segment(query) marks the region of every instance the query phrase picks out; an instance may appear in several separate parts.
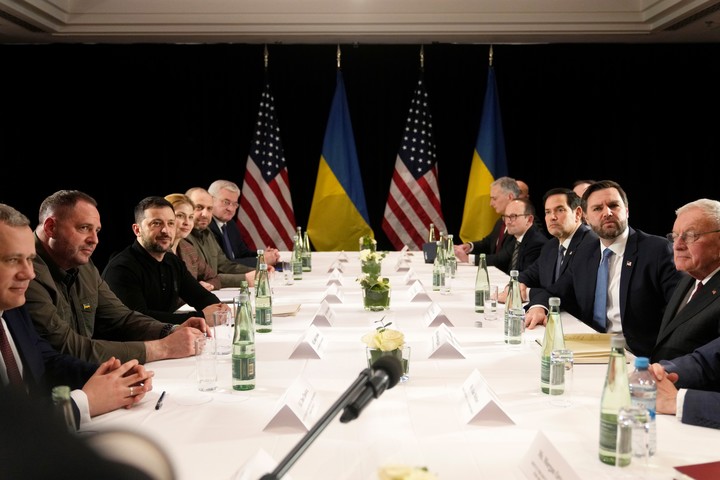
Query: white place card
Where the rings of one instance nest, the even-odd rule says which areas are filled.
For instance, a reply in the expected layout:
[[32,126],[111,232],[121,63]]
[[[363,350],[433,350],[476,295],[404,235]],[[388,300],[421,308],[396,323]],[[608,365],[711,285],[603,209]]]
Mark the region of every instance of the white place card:
[[326,301],[327,303],[334,304],[339,304],[343,303],[343,299],[344,297],[342,293],[338,288],[337,285],[331,285],[325,292],[322,301]]
[[520,465],[520,469],[526,478],[531,479],[551,479],[574,480],[580,480],[580,476],[574,471],[559,451],[547,438],[542,432],[538,432],[535,439],[525,455]]
[[345,251],[341,251],[337,258],[337,261],[344,263],[347,263],[349,260],[347,255]]
[[316,408],[316,392],[303,378],[299,377],[288,388],[279,401],[273,416],[263,430],[265,431],[286,432],[308,431],[312,426],[314,416]]
[[430,297],[425,290],[424,286],[422,284],[418,279],[409,287],[409,298],[411,302],[430,302],[432,301]]
[[323,335],[315,325],[311,325],[308,329],[295,345],[289,358],[293,359],[298,358],[322,358],[325,344]]
[[401,257],[399,257],[396,263],[395,267],[395,271],[397,272],[408,271],[410,268],[410,264],[405,258]]
[[442,309],[437,302],[433,302],[425,313],[424,318],[426,326],[429,327],[438,326],[442,324],[452,327],[453,325]]
[[464,383],[462,387],[462,415],[466,423],[472,424],[493,425],[511,425],[515,423],[503,409],[496,395],[490,388],[478,370],[474,369],[472,373]]
[[431,339],[431,353],[428,358],[466,358],[466,357],[452,332],[446,324],[441,324],[435,331]]
[[335,318],[335,313],[327,301],[323,301],[313,317],[311,324],[318,326],[332,326]]
[[417,281],[421,283],[416,274],[412,268],[410,268],[403,277],[402,282],[406,285],[410,285]]
[[334,269],[330,274],[326,283],[326,285],[342,285],[342,279],[343,279],[341,271],[337,269]]
[[[256,480],[263,477],[265,475],[273,472],[277,468],[278,464],[266,450],[260,449],[236,472],[229,478],[232,480]],[[284,480],[291,480],[290,476],[286,474],[282,476]]]
[[341,271],[342,273],[344,268],[343,263],[338,260],[332,262],[328,268],[327,272],[330,273],[334,271],[335,270]]

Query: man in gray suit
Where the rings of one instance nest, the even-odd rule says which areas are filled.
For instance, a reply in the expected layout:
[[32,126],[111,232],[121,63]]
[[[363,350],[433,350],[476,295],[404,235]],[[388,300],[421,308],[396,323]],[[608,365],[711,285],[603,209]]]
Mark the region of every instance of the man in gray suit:
[[699,199],[677,209],[672,233],[668,234],[668,238],[673,244],[674,261],[677,269],[690,275],[681,280],[669,301],[661,323],[656,343],[651,356],[653,363],[687,354],[720,335],[720,275],[716,274],[720,266],[720,202],[708,199]]

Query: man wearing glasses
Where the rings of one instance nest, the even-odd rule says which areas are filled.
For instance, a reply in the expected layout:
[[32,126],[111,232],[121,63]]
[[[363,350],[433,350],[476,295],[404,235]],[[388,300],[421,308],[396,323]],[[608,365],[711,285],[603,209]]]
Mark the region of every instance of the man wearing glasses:
[[548,297],[557,296],[561,298],[563,308],[599,332],[624,334],[628,348],[636,356],[650,356],[656,341],[664,311],[679,281],[685,275],[674,267],[671,244],[665,238],[647,234],[628,226],[629,209],[626,194],[618,183],[608,180],[593,183],[587,188],[582,199],[583,210],[588,223],[600,241],[585,242],[578,250],[572,263],[558,281],[547,289]]
[[678,271],[686,272],[688,276],[679,281],[674,293],[669,301],[661,323],[656,343],[651,356],[653,362],[670,359],[690,353],[697,348],[720,336],[720,275],[716,275],[720,267],[720,202],[708,199],[699,199],[683,206],[676,210],[676,218],[672,232],[666,236],[672,243],[675,265]]
[[[213,198],[213,219],[209,227],[226,256],[234,262],[243,264],[255,268],[257,259],[257,252],[249,249],[243,240],[240,231],[235,222],[236,213],[239,206],[238,202],[241,191],[236,183],[226,180],[215,180],[207,190]],[[268,266],[274,266],[280,257],[277,249],[267,246],[264,252],[265,259]]]
[[508,274],[512,270],[523,271],[532,265],[539,256],[542,248],[548,239],[535,225],[535,210],[528,198],[523,199],[515,199],[509,202],[502,217],[507,229],[507,234],[512,236],[512,240],[506,244],[497,254],[487,256],[488,265],[492,265]]

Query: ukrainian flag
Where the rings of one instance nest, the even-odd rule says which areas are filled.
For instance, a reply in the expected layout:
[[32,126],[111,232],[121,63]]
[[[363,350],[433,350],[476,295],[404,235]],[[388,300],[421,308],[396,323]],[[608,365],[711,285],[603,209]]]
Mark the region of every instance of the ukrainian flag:
[[308,222],[307,231],[314,247],[319,251],[358,250],[358,238],[365,235],[374,236],[369,219],[345,91],[342,73],[338,69],[336,90],[332,103],[324,140],[315,189]]
[[463,242],[470,242],[480,240],[490,233],[499,216],[490,205],[490,186],[493,181],[508,174],[504,137],[494,71],[490,64],[480,127],[471,166],[460,232],[460,236]]

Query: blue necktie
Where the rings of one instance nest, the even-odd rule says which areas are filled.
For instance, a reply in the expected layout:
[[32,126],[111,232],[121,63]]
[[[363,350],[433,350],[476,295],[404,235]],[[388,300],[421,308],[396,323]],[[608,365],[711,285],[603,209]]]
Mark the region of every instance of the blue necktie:
[[224,249],[227,257],[230,259],[234,259],[234,254],[231,246],[229,237],[227,231],[227,224],[223,224],[222,228],[221,228],[223,236],[224,245]]
[[561,245],[560,245],[556,262],[554,280],[557,281],[557,280],[560,275],[560,273],[561,267],[564,261],[564,257],[565,247]]
[[614,253],[608,247],[603,251],[602,260],[598,268],[593,313],[593,320],[603,327],[606,327],[607,313],[607,300],[608,278],[608,258]]

